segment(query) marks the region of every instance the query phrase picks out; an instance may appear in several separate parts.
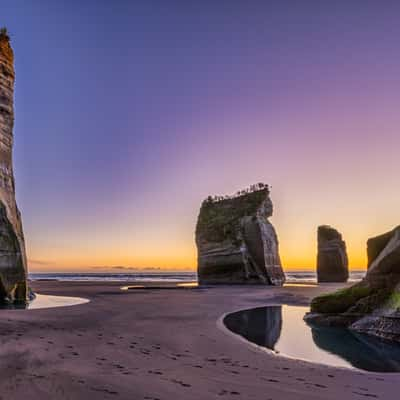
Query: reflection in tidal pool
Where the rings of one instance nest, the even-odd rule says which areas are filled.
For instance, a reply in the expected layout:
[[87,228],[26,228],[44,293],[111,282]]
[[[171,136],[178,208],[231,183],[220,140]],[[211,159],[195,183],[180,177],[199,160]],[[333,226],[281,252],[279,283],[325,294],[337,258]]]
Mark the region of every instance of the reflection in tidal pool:
[[308,307],[285,306],[273,306],[250,309],[229,314],[224,319],[225,326],[231,331],[243,337],[251,342],[290,357],[334,366],[360,369],[378,372],[400,372],[400,345],[393,342],[383,341],[367,335],[357,334],[346,329],[309,326],[303,320],[304,315],[308,311]]

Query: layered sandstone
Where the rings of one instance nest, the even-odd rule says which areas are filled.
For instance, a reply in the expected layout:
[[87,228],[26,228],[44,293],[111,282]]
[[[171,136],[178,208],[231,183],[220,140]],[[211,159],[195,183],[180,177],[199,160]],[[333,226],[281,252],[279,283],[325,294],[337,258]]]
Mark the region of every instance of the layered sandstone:
[[318,282],[346,282],[349,276],[348,267],[348,259],[345,242],[343,241],[342,236],[338,231],[330,226],[324,225],[318,227],[318,244],[317,267],[317,274]]
[[14,116],[14,56],[9,37],[3,28],[0,32],[0,302],[27,301],[27,267],[24,238],[22,226],[21,216],[16,203],[12,156]]
[[250,191],[241,191],[237,196],[226,198],[209,198],[203,202],[198,219],[196,230],[196,241],[198,252],[198,278],[200,284],[208,284],[257,283],[280,286],[284,283],[285,279],[280,260],[278,239],[274,228],[268,219],[272,214],[273,209],[268,186],[261,185]]

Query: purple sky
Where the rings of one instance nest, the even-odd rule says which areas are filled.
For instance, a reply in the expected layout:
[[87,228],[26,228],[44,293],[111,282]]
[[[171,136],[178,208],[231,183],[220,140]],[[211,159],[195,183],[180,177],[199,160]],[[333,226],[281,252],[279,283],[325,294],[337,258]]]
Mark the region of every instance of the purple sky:
[[272,220],[280,236],[282,258],[287,268],[314,267],[317,225],[330,224],[341,230],[348,243],[352,267],[365,266],[365,240],[399,224],[400,116],[400,51],[398,47],[400,3],[371,1],[170,1],[34,0],[8,2],[2,5],[1,25],[8,26],[17,58],[15,164],[18,200],[22,213],[32,270],[118,265],[195,268],[194,228],[200,203],[209,194],[228,194],[261,180],[272,185],[275,214]]

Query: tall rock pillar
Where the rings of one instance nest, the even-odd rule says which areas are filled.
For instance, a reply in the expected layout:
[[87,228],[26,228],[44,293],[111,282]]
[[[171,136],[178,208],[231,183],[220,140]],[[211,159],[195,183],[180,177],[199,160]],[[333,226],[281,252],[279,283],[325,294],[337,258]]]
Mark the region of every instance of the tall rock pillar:
[[27,265],[24,238],[22,226],[21,215],[18,209],[15,198],[15,187],[12,158],[14,115],[14,82],[15,78],[14,67],[14,55],[10,43],[10,39],[5,29],[0,29],[0,36],[0,302],[27,301]]

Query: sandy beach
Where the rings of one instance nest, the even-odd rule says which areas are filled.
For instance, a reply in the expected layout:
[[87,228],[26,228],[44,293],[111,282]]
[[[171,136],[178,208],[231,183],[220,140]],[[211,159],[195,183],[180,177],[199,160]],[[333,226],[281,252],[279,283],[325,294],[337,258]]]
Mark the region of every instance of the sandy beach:
[[312,297],[327,290],[327,287],[290,286],[283,288],[259,287],[226,287],[191,290],[187,289],[120,291],[121,283],[58,282],[33,282],[34,290],[42,294],[84,297],[90,299],[89,303],[75,306],[37,310],[3,310],[0,317],[1,353],[1,399],[107,399],[111,398],[130,399],[249,399],[362,399],[367,398],[394,399],[400,383],[400,375],[370,373],[324,366],[278,356],[245,343],[222,329],[217,322],[223,314],[234,310],[272,304],[307,305]]

